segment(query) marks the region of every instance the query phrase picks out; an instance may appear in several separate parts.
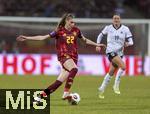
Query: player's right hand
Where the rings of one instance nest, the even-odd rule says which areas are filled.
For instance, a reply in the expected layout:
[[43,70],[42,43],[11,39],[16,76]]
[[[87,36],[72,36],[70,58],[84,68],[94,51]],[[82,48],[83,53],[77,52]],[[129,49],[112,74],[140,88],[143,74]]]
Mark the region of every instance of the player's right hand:
[[21,35],[17,37],[16,40],[19,41],[23,41],[27,40],[25,36]]
[[100,52],[101,51],[101,47],[97,46],[96,49],[97,52]]

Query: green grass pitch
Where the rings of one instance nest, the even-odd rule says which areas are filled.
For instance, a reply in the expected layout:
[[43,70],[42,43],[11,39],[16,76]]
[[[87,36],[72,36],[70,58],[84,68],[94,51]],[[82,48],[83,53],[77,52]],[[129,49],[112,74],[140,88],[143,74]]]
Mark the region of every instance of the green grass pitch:
[[[80,77],[76,77],[72,89],[73,92],[75,92],[79,93],[81,97],[81,101],[79,105],[73,106],[69,105],[66,101],[61,100],[64,85],[61,86],[55,93],[51,95],[51,107],[50,105],[51,114],[150,114],[150,77],[139,76],[137,77],[130,77],[126,76],[121,78],[121,86],[120,84],[121,95],[117,95],[113,92],[112,87],[114,80],[114,78],[112,79],[105,92],[105,99],[99,99],[98,96],[98,89],[97,89],[101,83],[103,79],[103,77],[91,76],[84,76]],[[58,77],[54,76],[8,76],[4,75],[6,76],[0,76],[0,88],[5,89],[17,88],[22,89],[20,88],[33,89],[43,89],[53,82]]]

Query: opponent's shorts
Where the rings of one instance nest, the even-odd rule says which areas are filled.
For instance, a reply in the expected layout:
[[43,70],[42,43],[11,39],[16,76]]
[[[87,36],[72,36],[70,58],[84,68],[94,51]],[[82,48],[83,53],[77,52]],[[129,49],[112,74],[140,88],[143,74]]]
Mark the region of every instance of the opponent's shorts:
[[122,54],[115,52],[110,52],[112,53],[108,53],[106,54],[110,62],[112,62],[112,64],[114,67],[118,67],[117,64],[113,63],[112,60],[114,57],[119,56],[122,58],[123,58],[123,54]]

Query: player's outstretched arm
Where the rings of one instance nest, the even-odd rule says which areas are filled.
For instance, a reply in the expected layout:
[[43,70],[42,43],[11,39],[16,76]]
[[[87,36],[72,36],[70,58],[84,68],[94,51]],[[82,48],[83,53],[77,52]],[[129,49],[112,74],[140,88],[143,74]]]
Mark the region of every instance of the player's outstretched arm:
[[95,46],[102,47],[106,47],[106,45],[104,44],[99,44],[92,41],[88,39],[83,36],[82,35],[82,39],[86,44]]
[[[104,34],[100,33],[97,38],[97,43],[100,44],[103,37],[103,35]],[[100,52],[101,51],[101,47],[97,46],[96,49],[97,52]],[[105,46],[105,48],[106,48],[106,47]]]
[[46,39],[50,37],[49,35],[45,35],[31,36],[27,36],[21,35],[17,37],[16,40],[19,41],[32,40],[42,40]]

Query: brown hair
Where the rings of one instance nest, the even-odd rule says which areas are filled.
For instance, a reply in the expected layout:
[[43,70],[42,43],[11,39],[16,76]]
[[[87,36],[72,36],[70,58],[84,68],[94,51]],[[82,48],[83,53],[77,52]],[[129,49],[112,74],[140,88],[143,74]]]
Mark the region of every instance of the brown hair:
[[60,27],[64,27],[66,23],[66,19],[73,18],[75,17],[73,15],[69,13],[65,13],[62,17],[60,21],[59,23],[58,21],[58,24],[56,28],[56,32]]
[[117,16],[119,16],[121,18],[120,14],[116,13],[115,14],[114,13],[112,17]]

